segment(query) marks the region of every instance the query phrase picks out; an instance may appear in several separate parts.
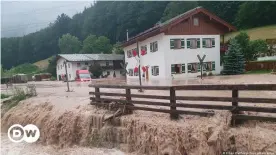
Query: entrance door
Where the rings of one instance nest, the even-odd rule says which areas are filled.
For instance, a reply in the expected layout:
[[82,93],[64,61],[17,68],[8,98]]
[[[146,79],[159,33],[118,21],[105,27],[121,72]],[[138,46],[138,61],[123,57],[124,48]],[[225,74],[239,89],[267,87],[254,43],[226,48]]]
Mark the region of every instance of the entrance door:
[[149,80],[148,68],[146,71],[146,80]]

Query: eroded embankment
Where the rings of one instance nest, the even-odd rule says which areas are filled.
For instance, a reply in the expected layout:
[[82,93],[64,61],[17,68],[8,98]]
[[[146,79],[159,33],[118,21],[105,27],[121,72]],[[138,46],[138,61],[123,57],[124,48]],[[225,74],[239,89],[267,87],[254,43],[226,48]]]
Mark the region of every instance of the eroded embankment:
[[81,106],[69,111],[60,112],[55,110],[54,106],[49,103],[38,104],[34,104],[26,102],[21,102],[20,104],[9,111],[5,114],[1,121],[2,125],[2,132],[6,132],[8,127],[16,123],[23,125],[31,123],[37,125],[40,129],[41,135],[39,142],[43,144],[53,144],[62,147],[68,147],[74,145],[86,146],[105,147],[110,148],[115,147],[125,152],[135,152],[138,154],[180,155],[191,154],[197,155],[204,154],[220,154],[224,151],[257,152],[276,152],[276,124],[270,123],[253,123],[244,125],[240,127],[234,128],[229,128],[230,114],[225,112],[216,114],[215,116],[210,118],[194,117],[185,117],[178,121],[171,121],[166,117],[149,117],[135,111],[133,115],[124,116],[109,123],[104,125],[102,123],[104,110],[96,110],[92,105]]

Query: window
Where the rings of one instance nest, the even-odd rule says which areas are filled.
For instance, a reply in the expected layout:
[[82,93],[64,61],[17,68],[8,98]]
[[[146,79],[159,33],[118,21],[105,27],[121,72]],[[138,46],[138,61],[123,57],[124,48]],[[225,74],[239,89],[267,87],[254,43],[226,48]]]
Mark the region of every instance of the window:
[[199,63],[189,63],[188,66],[188,73],[194,73],[198,72],[198,69],[200,72],[200,67]]
[[143,45],[145,46],[141,46],[141,55],[146,55],[147,53],[147,45]]
[[88,65],[88,62],[85,62],[85,65]]
[[193,25],[195,26],[199,26],[199,19],[197,18],[193,18]]
[[107,71],[107,75],[110,75],[110,71]]
[[158,51],[158,45],[157,41],[150,43],[150,52],[154,52]]
[[193,49],[200,48],[200,39],[198,38],[189,38],[191,39],[187,39],[187,48]]
[[212,71],[215,71],[215,62],[211,62],[212,64]]
[[133,76],[133,69],[129,69],[129,76]]
[[185,64],[172,64],[171,67],[171,74],[176,74],[185,73]]
[[202,47],[205,48],[210,48],[215,47],[215,39],[213,38],[203,38],[202,41]]
[[153,66],[151,67],[152,71],[152,75],[154,76],[158,76],[159,74],[159,66]]
[[77,67],[80,67],[80,63],[77,63]]
[[184,39],[170,39],[170,49],[184,49],[185,45],[185,43]]
[[106,66],[109,66],[109,62],[107,60],[106,62]]
[[128,50],[127,53],[127,57],[130,58],[132,57],[132,50]]
[[215,71],[215,62],[205,62],[204,65],[203,70],[206,71]]

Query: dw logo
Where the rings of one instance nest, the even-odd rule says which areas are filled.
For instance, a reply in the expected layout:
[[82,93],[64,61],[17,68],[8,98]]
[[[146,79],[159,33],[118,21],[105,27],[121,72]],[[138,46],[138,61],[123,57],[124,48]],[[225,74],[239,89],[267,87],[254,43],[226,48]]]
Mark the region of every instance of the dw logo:
[[22,142],[23,140],[28,143],[32,143],[37,141],[38,140],[40,136],[40,132],[37,126],[33,125],[34,124],[29,124],[24,127],[18,124],[13,124],[8,130],[8,136],[11,141],[17,143]]

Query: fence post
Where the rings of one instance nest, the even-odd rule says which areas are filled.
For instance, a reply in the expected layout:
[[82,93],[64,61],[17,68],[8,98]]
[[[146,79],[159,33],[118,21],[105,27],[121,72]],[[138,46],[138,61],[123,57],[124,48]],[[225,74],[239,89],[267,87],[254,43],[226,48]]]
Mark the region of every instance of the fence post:
[[100,102],[100,94],[98,94],[96,93],[100,93],[100,91],[99,87],[95,87],[95,91],[96,95],[95,93],[96,102]]
[[129,89],[126,89],[126,99],[128,106],[130,104],[131,98],[131,89],[127,88]]
[[[238,114],[238,102],[237,101],[233,101],[232,104],[233,109],[232,109],[231,113],[232,111],[232,116],[236,114]],[[237,99],[238,97],[238,90],[237,89],[233,89],[232,92],[232,99],[235,99],[233,98]],[[233,119],[233,116],[232,119],[231,123],[234,127],[235,125],[235,121],[237,120]]]
[[176,100],[175,91],[175,87],[171,86],[173,87],[170,87],[170,105],[171,103],[170,107],[171,113],[170,114],[170,118],[173,119],[178,119],[179,116],[176,112],[175,114],[176,106]]

